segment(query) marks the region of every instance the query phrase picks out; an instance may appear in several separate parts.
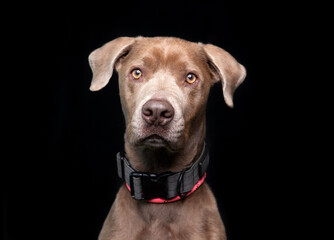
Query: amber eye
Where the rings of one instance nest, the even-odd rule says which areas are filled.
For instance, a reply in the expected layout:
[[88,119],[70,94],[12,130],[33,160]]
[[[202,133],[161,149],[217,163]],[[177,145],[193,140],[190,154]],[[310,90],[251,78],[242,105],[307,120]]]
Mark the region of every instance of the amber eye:
[[142,74],[141,70],[137,69],[136,69],[131,72],[133,73],[131,73],[134,79],[139,79],[142,75]]
[[197,79],[196,75],[191,73],[188,73],[186,77],[186,79],[187,83],[191,84],[195,82]]

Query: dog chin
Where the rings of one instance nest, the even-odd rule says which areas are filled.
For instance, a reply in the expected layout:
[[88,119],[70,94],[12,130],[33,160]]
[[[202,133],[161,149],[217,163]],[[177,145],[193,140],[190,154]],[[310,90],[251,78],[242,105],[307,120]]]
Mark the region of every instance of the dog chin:
[[128,128],[127,131],[126,138],[132,145],[140,148],[144,147],[145,148],[155,149],[164,148],[171,152],[175,152],[179,151],[182,146],[184,142],[183,132],[184,128],[180,127],[176,129],[176,128],[172,130],[169,128],[154,127],[154,126],[149,127],[145,126],[141,127],[137,127],[134,125],[132,125],[132,128]]

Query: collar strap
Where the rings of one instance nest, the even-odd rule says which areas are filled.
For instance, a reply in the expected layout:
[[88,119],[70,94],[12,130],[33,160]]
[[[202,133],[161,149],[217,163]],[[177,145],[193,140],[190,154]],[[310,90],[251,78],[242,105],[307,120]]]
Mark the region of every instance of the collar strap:
[[137,200],[146,200],[152,203],[164,203],[173,202],[184,198],[188,196],[197,189],[199,188],[204,181],[206,176],[206,172],[209,162],[209,152],[205,143],[200,157],[190,165],[179,172],[165,172],[158,174],[143,172],[139,172],[133,168],[125,156],[124,152],[117,153],[117,161],[118,175],[125,183],[130,192],[132,197]]

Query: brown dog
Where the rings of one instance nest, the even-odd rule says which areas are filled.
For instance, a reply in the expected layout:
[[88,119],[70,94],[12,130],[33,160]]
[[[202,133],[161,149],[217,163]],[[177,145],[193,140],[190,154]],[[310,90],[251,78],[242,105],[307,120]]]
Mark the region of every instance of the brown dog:
[[170,239],[195,240],[226,239],[224,226],[218,211],[214,195],[207,184],[202,184],[206,175],[205,171],[208,163],[208,157],[205,145],[206,122],[205,111],[210,88],[214,83],[221,81],[225,101],[228,106],[233,107],[232,94],[246,76],[246,69],[228,53],[215,45],[189,42],[178,38],[161,37],[149,38],[140,37],[134,38],[122,37],[109,42],[91,53],[89,57],[89,62],[93,72],[93,78],[90,89],[97,92],[108,83],[115,67],[119,75],[119,88],[122,107],[126,122],[125,143],[125,155],[118,154],[118,175],[125,180],[105,221],[99,236],[99,240],[129,240]]

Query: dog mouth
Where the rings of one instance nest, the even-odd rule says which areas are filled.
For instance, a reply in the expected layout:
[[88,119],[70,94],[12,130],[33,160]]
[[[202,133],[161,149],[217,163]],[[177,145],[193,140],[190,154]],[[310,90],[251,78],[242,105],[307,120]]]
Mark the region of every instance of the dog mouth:
[[142,143],[143,144],[149,146],[158,148],[161,147],[165,147],[168,143],[168,141],[163,137],[157,134],[153,134],[145,138],[141,141]]

